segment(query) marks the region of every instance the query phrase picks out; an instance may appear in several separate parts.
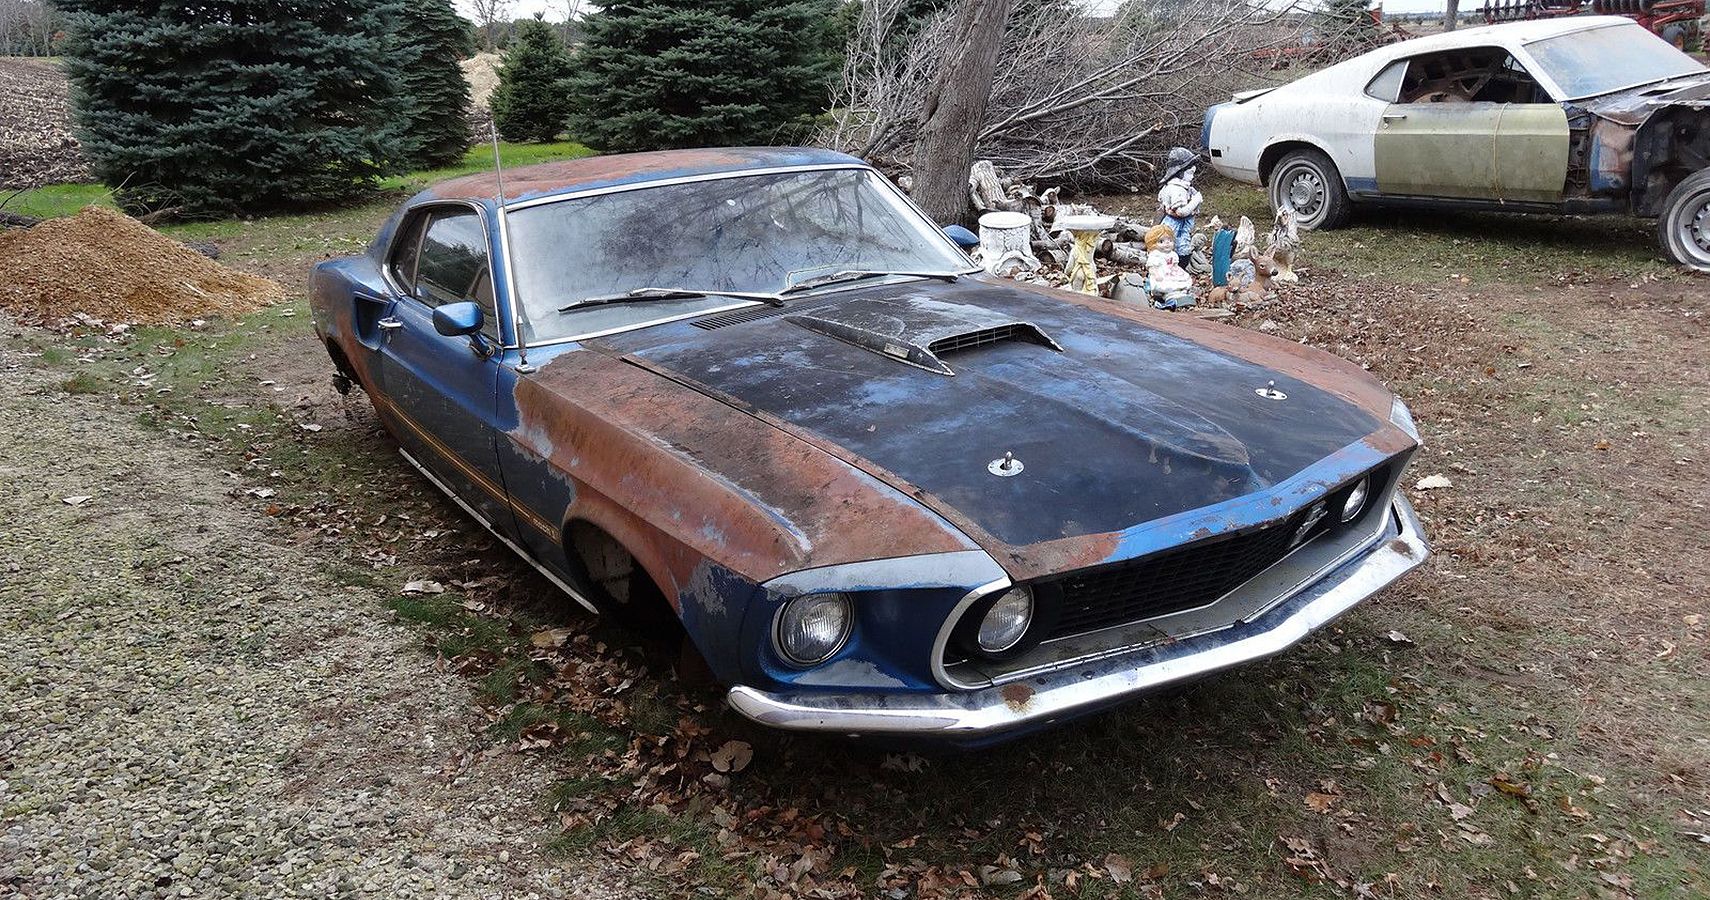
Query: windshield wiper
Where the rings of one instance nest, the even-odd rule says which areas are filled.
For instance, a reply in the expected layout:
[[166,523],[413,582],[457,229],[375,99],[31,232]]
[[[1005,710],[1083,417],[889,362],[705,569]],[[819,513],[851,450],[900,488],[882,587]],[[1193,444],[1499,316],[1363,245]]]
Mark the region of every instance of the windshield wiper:
[[953,283],[960,277],[960,273],[949,272],[901,271],[875,270],[844,270],[803,280],[785,287],[779,295],[787,295],[805,290],[834,284],[887,276],[929,278]]
[[559,308],[560,313],[593,306],[660,300],[706,297],[727,297],[765,302],[780,307],[784,302],[779,294],[708,289],[652,287],[642,287],[619,293],[585,298]]

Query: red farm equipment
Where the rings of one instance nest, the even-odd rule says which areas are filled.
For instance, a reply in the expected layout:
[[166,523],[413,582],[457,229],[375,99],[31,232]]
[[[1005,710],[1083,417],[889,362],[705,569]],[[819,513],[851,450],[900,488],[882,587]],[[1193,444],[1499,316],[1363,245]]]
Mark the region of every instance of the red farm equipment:
[[1695,50],[1702,47],[1702,20],[1706,11],[1706,0],[1487,0],[1483,9],[1485,20],[1491,23],[1581,15],[1617,15],[1630,17],[1681,49]]

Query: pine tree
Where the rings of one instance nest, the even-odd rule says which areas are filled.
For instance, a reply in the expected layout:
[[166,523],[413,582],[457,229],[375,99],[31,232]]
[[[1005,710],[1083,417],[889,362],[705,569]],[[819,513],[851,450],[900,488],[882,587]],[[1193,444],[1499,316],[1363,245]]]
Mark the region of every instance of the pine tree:
[[577,55],[577,74],[573,77],[571,131],[579,139],[607,151],[619,151],[721,145],[792,143],[803,138],[824,108],[841,63],[842,37],[837,0],[613,0],[587,19],[588,39]]
[[470,91],[459,62],[474,51],[474,42],[468,23],[457,14],[449,0],[404,0],[396,22],[394,58],[400,83],[400,125],[392,145],[396,163],[406,169],[430,168],[450,165],[460,160],[472,141],[468,118]]
[[115,187],[116,198],[129,209],[176,207],[188,216],[271,210],[345,197],[371,187],[385,167],[384,119],[396,90],[388,56],[385,17],[392,7],[363,0],[201,0],[194,4],[157,0],[58,0],[73,30],[66,49],[83,150],[98,178]]
[[501,135],[510,140],[543,142],[554,140],[565,128],[569,112],[571,60],[553,28],[538,19],[518,22],[498,71],[499,81],[491,100],[495,123]]

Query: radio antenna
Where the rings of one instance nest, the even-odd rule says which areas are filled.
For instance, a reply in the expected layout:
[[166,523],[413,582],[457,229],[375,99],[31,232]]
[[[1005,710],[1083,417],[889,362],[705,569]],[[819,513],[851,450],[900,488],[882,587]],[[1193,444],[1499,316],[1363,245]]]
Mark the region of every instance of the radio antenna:
[[[514,285],[508,226],[499,139],[495,122],[490,122],[489,126],[496,181],[496,212],[499,229],[499,243],[505,269],[507,286]],[[536,370],[527,362],[527,348],[523,335],[522,320],[513,291],[506,290],[512,311],[512,319],[519,356],[519,361],[515,371],[521,374],[529,374]]]

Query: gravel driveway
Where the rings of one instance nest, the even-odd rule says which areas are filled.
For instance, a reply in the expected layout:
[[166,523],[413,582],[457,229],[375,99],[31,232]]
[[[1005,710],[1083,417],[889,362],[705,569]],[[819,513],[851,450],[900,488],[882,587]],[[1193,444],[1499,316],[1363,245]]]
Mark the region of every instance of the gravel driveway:
[[113,401],[66,394],[50,374],[22,366],[14,349],[0,353],[0,644],[0,896],[109,898],[310,896],[611,897],[625,893],[610,873],[566,872],[539,847],[551,834],[541,802],[553,773],[475,735],[468,688],[454,674],[438,672],[407,629],[392,623],[378,595],[334,578],[332,563],[289,541],[273,521],[229,497],[245,486],[188,442],[145,428]]

